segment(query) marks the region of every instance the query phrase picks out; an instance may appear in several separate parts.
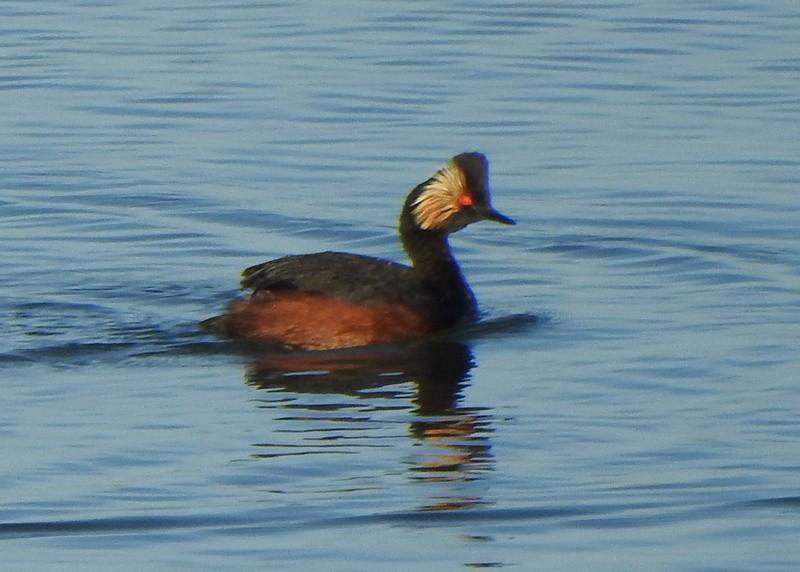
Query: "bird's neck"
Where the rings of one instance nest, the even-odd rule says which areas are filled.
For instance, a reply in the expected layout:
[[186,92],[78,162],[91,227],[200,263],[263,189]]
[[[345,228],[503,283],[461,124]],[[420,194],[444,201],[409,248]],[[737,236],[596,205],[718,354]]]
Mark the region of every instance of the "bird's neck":
[[412,263],[414,272],[422,283],[432,290],[438,292],[443,304],[451,305],[454,313],[459,314],[458,319],[467,316],[474,317],[476,310],[475,298],[450,250],[446,233],[422,229],[415,222],[410,208],[404,208],[400,218],[399,232],[402,244]]
[[461,277],[461,271],[450,249],[447,236],[443,233],[421,229],[412,222],[405,219],[411,217],[402,217],[400,225],[400,237],[402,244],[416,271],[421,275],[434,277],[439,276],[443,279]]

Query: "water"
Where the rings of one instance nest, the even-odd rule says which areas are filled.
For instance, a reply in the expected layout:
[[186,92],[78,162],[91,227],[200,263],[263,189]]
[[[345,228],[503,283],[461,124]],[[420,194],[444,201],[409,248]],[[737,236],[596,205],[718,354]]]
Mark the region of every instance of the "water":
[[[262,4],[4,2],[0,10],[0,241],[0,316],[0,398],[0,536],[3,569],[283,569],[292,566],[324,570],[499,567],[519,569],[790,570],[800,565],[799,365],[800,228],[800,6],[797,2],[529,3],[354,2]],[[519,221],[516,227],[476,224],[451,241],[487,317],[469,332],[401,347],[316,355],[277,356],[235,348],[197,331],[196,325],[235,295],[237,273],[245,266],[285,254],[332,249],[403,259],[393,231],[397,212],[406,192],[458,151],[484,150],[491,160],[495,206]]]

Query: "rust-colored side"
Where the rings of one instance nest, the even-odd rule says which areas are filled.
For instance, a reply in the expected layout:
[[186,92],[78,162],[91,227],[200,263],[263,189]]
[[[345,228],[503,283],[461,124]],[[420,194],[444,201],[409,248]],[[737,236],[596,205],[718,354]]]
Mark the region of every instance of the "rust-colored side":
[[394,304],[356,305],[320,294],[305,292],[281,292],[265,294],[255,298],[233,301],[226,314],[207,321],[206,326],[240,340],[280,344],[293,347],[315,350],[342,348],[381,343],[391,343],[406,338],[421,335],[428,331],[421,315],[410,307]]

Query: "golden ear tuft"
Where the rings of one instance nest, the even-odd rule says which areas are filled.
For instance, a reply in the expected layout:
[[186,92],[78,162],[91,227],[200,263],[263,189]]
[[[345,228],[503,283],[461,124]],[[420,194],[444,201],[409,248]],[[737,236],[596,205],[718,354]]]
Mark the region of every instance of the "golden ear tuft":
[[[458,212],[461,206],[466,206],[471,203],[471,197],[467,192],[467,181],[464,173],[460,167],[451,161],[448,165],[441,169],[432,177],[411,206],[416,223],[425,230],[430,230],[443,227],[449,218]],[[462,202],[466,199],[467,203]]]

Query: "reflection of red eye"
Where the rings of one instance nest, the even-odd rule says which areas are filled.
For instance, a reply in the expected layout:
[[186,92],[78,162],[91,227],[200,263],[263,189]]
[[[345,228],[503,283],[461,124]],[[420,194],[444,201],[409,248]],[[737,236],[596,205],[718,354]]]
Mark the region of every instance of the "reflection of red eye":
[[473,204],[473,199],[470,195],[466,194],[464,194],[459,197],[458,201],[460,205],[465,206],[469,206]]

